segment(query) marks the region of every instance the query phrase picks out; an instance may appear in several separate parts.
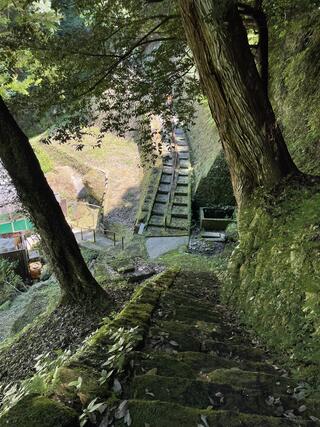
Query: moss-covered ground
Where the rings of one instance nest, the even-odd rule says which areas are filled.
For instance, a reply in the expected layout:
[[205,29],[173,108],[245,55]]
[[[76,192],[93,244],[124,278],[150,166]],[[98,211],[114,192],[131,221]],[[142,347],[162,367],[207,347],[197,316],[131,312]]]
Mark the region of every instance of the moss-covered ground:
[[[287,372],[275,366],[271,357],[240,325],[220,300],[220,286],[213,271],[216,265],[209,266],[207,257],[193,269],[189,267],[182,270],[176,266],[180,263],[184,265],[186,253],[179,252],[166,256],[174,260],[168,270],[136,286],[131,297],[119,313],[111,313],[100,322],[100,327],[86,339],[74,354],[64,355],[48,365],[43,364],[33,378],[22,381],[16,405],[10,397],[5,399],[4,411],[0,417],[0,425],[31,426],[28,416],[34,416],[34,426],[79,426],[80,420],[90,427],[111,423],[115,426],[129,425],[141,427],[148,425],[157,427],[214,426],[289,426],[294,422],[302,426],[316,426],[319,415],[319,401],[310,399],[308,386],[290,377]],[[100,258],[98,272],[102,279],[104,268],[114,268],[107,280],[115,286],[122,281],[113,275],[114,271],[129,268],[133,258],[121,250],[116,254],[95,254],[89,251],[84,254],[89,263]],[[134,239],[132,243],[134,250],[144,252],[144,245]]]
[[314,381],[319,382],[320,341],[319,337],[320,299],[319,243],[320,189],[319,184],[294,181],[285,184],[277,193],[266,198],[259,195],[242,211],[239,224],[240,242],[232,257],[230,268],[230,281],[226,281],[223,288],[225,300],[232,303],[242,315],[243,320],[253,328],[262,340],[281,354],[286,363],[290,363]]

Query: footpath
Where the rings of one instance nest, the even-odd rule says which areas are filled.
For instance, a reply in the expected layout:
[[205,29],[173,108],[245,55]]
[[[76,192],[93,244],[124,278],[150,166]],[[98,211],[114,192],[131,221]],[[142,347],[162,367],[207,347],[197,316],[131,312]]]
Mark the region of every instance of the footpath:
[[132,363],[133,373],[124,388],[121,398],[130,416],[124,420],[118,420],[115,425],[131,425],[135,427],[222,427],[245,426],[251,427],[284,426],[320,426],[320,401],[305,399],[304,386],[291,379],[285,371],[272,365],[267,354],[250,340],[249,336],[231,320],[226,308],[219,303],[218,287],[215,277],[208,273],[195,273],[188,271],[177,275],[171,287],[163,292],[150,320],[146,339],[140,351],[135,352]]

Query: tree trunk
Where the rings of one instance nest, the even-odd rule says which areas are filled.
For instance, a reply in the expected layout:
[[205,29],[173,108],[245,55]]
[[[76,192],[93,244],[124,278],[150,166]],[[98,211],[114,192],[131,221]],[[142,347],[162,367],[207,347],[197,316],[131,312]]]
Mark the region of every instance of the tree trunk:
[[249,16],[254,20],[258,30],[259,35],[258,50],[258,60],[260,67],[260,74],[262,82],[266,94],[268,97],[269,70],[269,37],[267,19],[266,14],[264,13],[261,0],[256,0],[255,7],[246,4],[240,3],[237,4],[240,14],[243,14]]
[[287,175],[299,172],[291,158],[280,130],[276,122],[272,108],[264,89],[248,44],[246,32],[237,8],[233,0],[178,0],[186,35],[198,69],[203,90],[208,100],[211,111],[217,125],[230,170],[235,195],[239,205],[249,197],[256,188],[262,186],[267,189],[271,188]]
[[28,139],[15,121],[2,99],[0,97],[0,157],[12,180],[22,203],[29,212],[34,223],[38,230],[50,261],[62,290],[62,302],[105,304],[107,295],[94,279],[85,263],[75,238],[51,189],[48,184]]

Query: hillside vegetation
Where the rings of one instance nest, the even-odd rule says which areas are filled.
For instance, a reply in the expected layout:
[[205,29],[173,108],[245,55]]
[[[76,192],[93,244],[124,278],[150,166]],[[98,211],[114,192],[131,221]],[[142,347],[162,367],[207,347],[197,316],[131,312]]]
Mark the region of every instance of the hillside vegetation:
[[319,126],[320,118],[320,88],[319,84],[320,64],[320,34],[319,30],[320,24],[320,13],[317,9],[311,14],[303,14],[288,22],[282,27],[278,27],[271,31],[270,61],[271,85],[270,91],[274,106],[282,126],[287,143],[296,163],[301,170],[308,173],[318,175],[320,174],[320,130]]
[[[279,351],[280,356],[302,370],[307,369],[309,375],[319,381],[320,340],[319,309],[320,290],[319,255],[319,246],[320,188],[317,180],[299,180],[288,183],[284,182],[275,192],[267,197],[258,192],[254,198],[241,213],[238,226],[240,238],[240,242],[231,259],[230,270],[230,280],[225,283],[225,300],[232,303],[237,309],[241,309],[243,320],[252,327],[269,346]],[[271,69],[271,91],[273,103],[279,116],[290,151],[301,170],[308,173],[319,174],[319,144],[320,140],[319,125],[320,88],[318,83],[320,67],[319,42],[319,10],[312,15],[303,15],[297,16],[284,26],[272,32],[270,65]]]
[[[105,218],[112,223],[117,223],[132,226],[139,203],[140,189],[143,171],[140,167],[140,161],[138,149],[136,144],[131,138],[120,138],[110,134],[104,136],[101,147],[95,147],[98,132],[98,128],[91,128],[88,133],[81,141],[84,147],[80,150],[71,142],[64,144],[53,143],[48,145],[41,142],[41,136],[32,139],[31,141],[43,170],[47,175],[49,182],[61,196],[71,199],[76,198],[77,189],[73,186],[76,178],[81,179],[94,203],[100,203],[103,195],[104,214]],[[107,185],[105,194],[105,184]]]

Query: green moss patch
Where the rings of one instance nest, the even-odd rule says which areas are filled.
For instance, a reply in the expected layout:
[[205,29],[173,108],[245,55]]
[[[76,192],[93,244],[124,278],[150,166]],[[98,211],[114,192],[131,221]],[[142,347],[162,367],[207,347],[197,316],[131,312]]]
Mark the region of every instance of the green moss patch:
[[42,396],[27,396],[22,399],[4,415],[0,418],[0,427],[61,427],[79,427],[79,422],[77,413],[71,409],[60,403]]
[[[107,396],[111,393],[108,390],[108,385],[106,384],[101,385],[99,381],[101,374],[100,372],[90,367],[65,367],[65,366],[58,369],[54,376],[52,387],[55,396],[59,398],[62,401],[70,402],[78,398],[84,406],[98,396]],[[79,386],[77,387],[73,384],[77,383],[79,381]]]
[[239,388],[254,389],[273,394],[284,394],[289,390],[293,391],[297,384],[297,382],[291,379],[272,375],[261,372],[254,372],[246,371],[236,368],[229,369],[217,369],[211,372],[206,375],[210,381],[223,384],[228,383],[235,387]]
[[251,204],[242,210],[239,226],[240,236],[240,243],[233,255],[229,269],[231,281],[225,283],[223,290],[224,298],[241,311],[245,322],[254,328],[257,333],[269,346],[278,350],[297,366],[302,366],[310,363],[314,365],[314,373],[308,368],[309,374],[319,378],[320,348],[320,232],[319,220],[320,214],[320,185],[305,186],[292,182],[287,184],[278,196],[271,196],[269,202],[257,195]]
[[221,384],[210,382],[206,382],[175,377],[164,377],[152,374],[135,377],[132,385],[133,389],[133,396],[135,399],[158,400],[165,402],[173,402],[190,407],[195,407],[204,409],[211,405],[214,409],[233,410],[249,413],[258,413],[266,415],[274,415],[276,409],[267,405],[263,394],[250,389],[250,392],[244,392],[239,388],[233,387],[228,384]]
[[[200,424],[205,418],[210,426],[225,427],[223,426],[234,427],[244,426],[249,427],[277,427],[292,426],[292,422],[284,419],[239,413],[238,411],[223,411],[203,410],[182,406],[178,404],[155,401],[151,402],[138,400],[129,401],[129,408],[132,420],[132,427],[144,427],[149,424],[150,426],[154,425],[157,427],[193,427]],[[124,426],[123,421],[117,421],[115,426]]]

